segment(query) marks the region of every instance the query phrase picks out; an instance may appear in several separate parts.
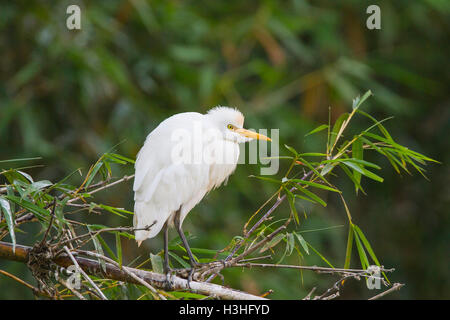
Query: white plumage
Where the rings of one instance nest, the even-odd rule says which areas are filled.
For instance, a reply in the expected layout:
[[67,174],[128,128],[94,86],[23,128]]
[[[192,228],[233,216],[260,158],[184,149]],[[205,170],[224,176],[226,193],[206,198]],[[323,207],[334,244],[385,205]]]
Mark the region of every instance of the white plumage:
[[243,129],[244,118],[241,112],[235,109],[226,107],[217,107],[212,109],[206,114],[190,112],[173,115],[162,122],[148,135],[144,144],[137,156],[135,167],[135,179],[133,189],[135,193],[134,228],[143,228],[151,226],[149,230],[137,230],[134,235],[139,244],[145,239],[156,237],[167,221],[167,226],[174,226],[175,218],[178,212],[180,227],[187,214],[199,203],[206,193],[222,184],[235,169],[238,161],[239,153],[239,143],[247,141],[253,138],[271,140],[265,136]]

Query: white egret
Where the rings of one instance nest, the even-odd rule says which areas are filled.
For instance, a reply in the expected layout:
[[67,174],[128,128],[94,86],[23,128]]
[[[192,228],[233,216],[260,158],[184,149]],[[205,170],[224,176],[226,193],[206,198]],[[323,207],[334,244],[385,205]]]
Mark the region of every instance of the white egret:
[[164,227],[164,265],[166,273],[170,270],[168,255],[168,227],[175,227],[179,234],[189,257],[191,265],[193,269],[200,264],[195,260],[181,227],[186,216],[202,199],[209,191],[219,186],[232,174],[236,167],[239,155],[239,143],[248,141],[252,139],[261,139],[271,141],[268,137],[243,128],[244,118],[241,112],[236,109],[219,106],[210,110],[205,114],[190,112],[173,115],[162,122],[148,135],[144,144],[137,156],[135,167],[135,179],[133,189],[135,193],[134,221],[134,227],[141,230],[135,230],[135,238],[139,245],[146,239],[155,237]]

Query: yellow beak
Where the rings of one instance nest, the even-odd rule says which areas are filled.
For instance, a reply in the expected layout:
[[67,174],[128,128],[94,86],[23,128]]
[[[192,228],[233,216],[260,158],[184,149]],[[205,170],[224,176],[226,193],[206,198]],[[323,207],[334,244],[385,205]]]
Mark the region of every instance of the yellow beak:
[[271,139],[270,138],[266,136],[246,129],[237,129],[234,131],[245,137],[254,139],[261,140],[271,141]]

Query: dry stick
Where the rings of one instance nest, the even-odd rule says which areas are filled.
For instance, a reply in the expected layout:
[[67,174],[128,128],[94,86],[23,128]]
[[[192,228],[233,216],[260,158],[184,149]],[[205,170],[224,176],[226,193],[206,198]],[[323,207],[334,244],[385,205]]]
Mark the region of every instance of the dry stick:
[[103,300],[108,300],[101,290],[98,287],[93,281],[83,270],[79,265],[78,263],[67,247],[68,246],[64,246],[64,249],[76,267],[77,269],[86,279],[96,291],[100,296]]
[[314,292],[315,292],[316,288],[317,287],[313,287],[312,289],[305,298],[302,299],[305,300],[311,300],[311,297]]
[[[333,286],[326,290],[322,295],[314,297],[314,300],[330,300],[338,296],[339,296],[340,285],[347,279],[350,278],[356,278],[358,279],[359,274],[346,274],[346,275],[334,283]],[[334,290],[336,290],[336,292],[332,294],[330,293]]]
[[[127,231],[131,232],[139,230],[148,230],[156,223],[155,221],[152,225],[141,228],[128,227],[124,227],[106,228],[98,230],[95,232],[89,232],[70,239],[65,240],[60,244],[57,245],[64,245],[67,243],[72,242],[76,240],[79,240],[86,237],[95,237],[99,234],[103,232]],[[85,244],[84,242],[83,245]],[[80,247],[82,246],[81,244]]]
[[394,291],[398,290],[406,284],[398,283],[394,283],[392,287],[389,289],[383,292],[368,299],[369,300],[375,300],[380,298]]
[[[111,183],[105,185],[87,193],[87,194],[91,195],[105,189],[109,188],[122,182],[127,181],[135,177],[132,175],[130,176],[125,176],[122,178]],[[79,196],[68,201],[67,203],[72,203],[81,198],[83,198],[83,196]]]
[[[330,268],[326,267],[310,266],[286,265],[275,264],[253,263],[237,263],[231,266],[234,267],[245,267],[249,268],[254,267],[259,267],[282,268],[286,268],[306,270],[314,271],[320,273],[351,273],[361,275],[367,273],[367,270],[359,269]],[[391,272],[396,269],[387,269],[381,268],[380,271],[385,272]]]

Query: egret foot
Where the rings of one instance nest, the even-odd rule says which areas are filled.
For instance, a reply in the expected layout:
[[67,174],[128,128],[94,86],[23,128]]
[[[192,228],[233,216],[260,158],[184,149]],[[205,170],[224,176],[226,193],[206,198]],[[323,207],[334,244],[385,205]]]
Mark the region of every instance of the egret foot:
[[172,280],[172,276],[176,274],[176,269],[171,268],[169,267],[165,267],[164,270],[164,272],[166,276],[165,285],[165,289],[168,291],[173,291],[174,289]]

